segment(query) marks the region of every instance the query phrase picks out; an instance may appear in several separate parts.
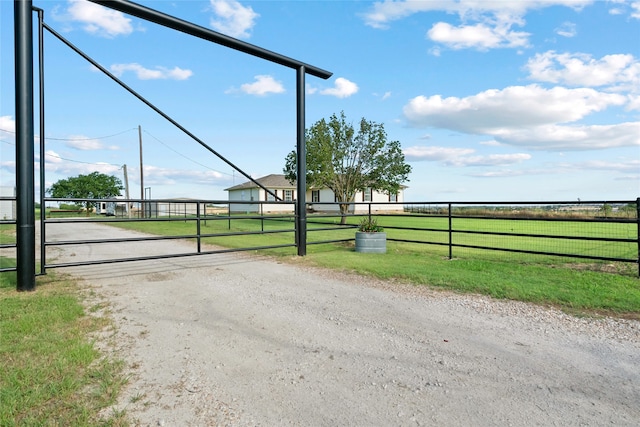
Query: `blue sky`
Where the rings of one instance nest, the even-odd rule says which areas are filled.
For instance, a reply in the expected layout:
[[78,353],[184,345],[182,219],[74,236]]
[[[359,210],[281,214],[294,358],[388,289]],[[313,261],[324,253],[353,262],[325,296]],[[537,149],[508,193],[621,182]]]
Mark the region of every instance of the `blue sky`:
[[[515,201],[628,200],[640,197],[640,1],[539,0],[535,1],[246,1],[214,0],[206,1],[138,1],[144,5],[278,53],[333,72],[329,80],[306,76],[306,126],[342,110],[354,124],[362,117],[384,123],[389,139],[400,141],[412,171],[405,196],[406,201]],[[295,146],[295,71],[80,0],[64,1],[34,1],[34,5],[43,9],[48,24],[233,163],[255,178],[282,171],[285,157]],[[46,110],[46,187],[60,179],[96,170],[123,178],[123,165],[127,165],[131,197],[139,197],[141,189],[138,126],[142,128],[144,184],[153,198],[180,197],[227,199],[224,189],[247,180],[145,106],[49,34],[45,32]],[[13,62],[13,2],[2,0],[0,4],[0,137],[2,186],[15,184],[15,118]]]

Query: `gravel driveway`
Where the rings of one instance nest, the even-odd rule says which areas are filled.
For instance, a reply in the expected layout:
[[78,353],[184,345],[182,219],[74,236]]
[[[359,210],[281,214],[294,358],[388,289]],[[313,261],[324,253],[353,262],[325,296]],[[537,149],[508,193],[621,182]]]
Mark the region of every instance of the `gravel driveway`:
[[[228,254],[69,268],[62,270],[80,277],[103,299],[109,302],[117,328],[115,336],[120,356],[126,358],[132,377],[116,409],[124,409],[138,426],[375,426],[638,425],[640,418],[640,322],[606,318],[596,319],[576,318],[554,310],[515,302],[494,301],[486,297],[454,294],[338,273],[241,254]],[[138,254],[182,250],[186,242],[154,242],[151,247],[147,244],[69,246],[57,249],[58,260],[121,256],[126,251]],[[134,233],[95,224],[83,224],[75,229],[94,237],[130,236]],[[49,240],[70,233],[62,226],[48,227]]]

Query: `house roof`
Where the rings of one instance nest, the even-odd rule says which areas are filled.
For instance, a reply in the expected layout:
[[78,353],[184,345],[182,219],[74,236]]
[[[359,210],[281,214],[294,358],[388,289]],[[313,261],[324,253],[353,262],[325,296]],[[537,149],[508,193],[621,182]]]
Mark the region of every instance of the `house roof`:
[[[281,174],[271,174],[257,179],[255,180],[265,187],[269,188],[278,189],[296,189],[296,181],[292,184],[286,179],[285,175]],[[247,182],[224,189],[227,191],[245,189],[258,188],[258,185],[251,181],[247,181]]]
[[[271,174],[257,179],[255,180],[265,187],[271,189],[296,189],[296,184],[295,180],[292,185],[283,174]],[[245,189],[259,188],[260,187],[251,181],[247,181],[247,182],[234,186],[225,189],[224,191],[240,190]],[[402,189],[406,189],[408,186],[402,185],[399,187]]]

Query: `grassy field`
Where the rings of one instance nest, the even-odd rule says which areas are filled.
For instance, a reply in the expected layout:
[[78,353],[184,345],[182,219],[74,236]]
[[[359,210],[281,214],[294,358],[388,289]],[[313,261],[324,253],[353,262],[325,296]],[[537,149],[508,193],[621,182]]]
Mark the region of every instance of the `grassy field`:
[[[536,234],[552,236],[569,236],[569,238],[539,238],[478,234],[454,233],[452,243],[462,245],[477,245],[501,248],[616,258],[636,260],[638,250],[636,242],[610,242],[579,240],[570,237],[620,238],[637,240],[637,225],[633,223],[605,223],[554,221],[517,221],[505,219],[483,220],[468,218],[455,218],[452,225],[455,231],[475,231],[522,234]],[[208,220],[201,225],[201,234],[289,230],[285,232],[261,235],[229,236],[219,236],[207,238],[207,242],[228,247],[248,247],[294,243],[293,219],[260,220],[236,216],[233,220],[221,219]],[[447,218],[437,217],[379,216],[378,223],[384,227],[389,239],[410,240],[446,244],[449,238]],[[327,240],[352,239],[354,235],[354,228],[338,230],[319,230],[329,225],[336,225],[339,219],[309,216],[307,236],[310,243]],[[195,221],[172,221],[168,222],[119,223],[118,226],[156,234],[175,235],[196,233]],[[487,252],[482,257],[517,260],[525,260],[530,256],[503,252],[481,251],[453,247],[453,257],[476,255],[481,252]],[[423,251],[441,253],[437,245],[419,245]],[[558,263],[558,257],[538,257],[537,262]],[[358,224],[358,217],[349,217],[349,224]],[[421,228],[440,231],[416,230]]]
[[[280,257],[291,262],[302,263],[374,276],[379,278],[400,280],[418,285],[434,286],[461,292],[469,292],[559,307],[569,312],[585,314],[605,314],[640,319],[640,281],[637,277],[637,264],[588,261],[577,261],[571,258],[521,254],[495,251],[454,248],[454,260],[448,260],[448,248],[443,246],[389,242],[386,255],[354,253],[352,242],[334,244],[308,245],[306,258],[297,258],[295,247],[263,250],[259,253]],[[201,225],[201,234],[289,230],[281,233],[209,237],[202,240],[206,243],[232,248],[287,244],[294,243],[293,224],[292,220],[262,220],[237,218],[233,220],[209,220]],[[116,223],[120,227],[164,235],[188,235],[196,232],[195,222],[191,221],[168,222]],[[572,229],[565,223],[548,222],[536,223],[538,234],[566,234],[570,232],[595,236],[606,235],[609,231],[602,228],[592,228]],[[354,238],[354,229],[314,231],[328,224],[308,223],[308,237],[310,242],[329,239]],[[432,233],[423,240],[434,239],[434,233],[411,230],[397,230],[386,228],[389,237],[422,240],[421,233]],[[500,223],[489,222],[495,231],[515,223],[520,232],[532,232],[527,220]],[[399,226],[410,227],[409,218],[381,217],[379,222],[388,227]],[[549,250],[550,246],[524,238],[516,238],[523,248]],[[429,225],[419,224],[423,228],[446,228],[446,218],[427,218]],[[613,249],[607,249],[609,256],[630,256],[631,249],[621,244]],[[634,224],[623,224],[617,235],[635,237]],[[482,235],[464,235],[476,244],[495,245]],[[592,245],[580,250],[602,253],[601,242],[587,242]],[[470,220],[462,221],[453,228],[478,227]],[[437,238],[447,241],[449,233],[436,233]],[[358,218],[349,218],[354,225]],[[540,230],[541,223],[546,229]]]
[[16,235],[15,231],[16,229],[15,225],[11,224],[0,224],[0,244],[16,244]]
[[[110,326],[108,318],[88,315],[82,305],[80,291],[75,283],[53,274],[37,280],[37,292],[16,293],[15,273],[1,273],[0,278],[0,373],[0,425],[4,427],[19,426],[115,426],[124,425],[124,413],[113,413],[101,420],[96,416],[100,410],[114,403],[124,380],[122,373],[123,362],[103,357],[92,342],[91,334]],[[4,265],[15,261],[5,258],[0,258]],[[88,310],[101,310],[102,306],[94,306]]]

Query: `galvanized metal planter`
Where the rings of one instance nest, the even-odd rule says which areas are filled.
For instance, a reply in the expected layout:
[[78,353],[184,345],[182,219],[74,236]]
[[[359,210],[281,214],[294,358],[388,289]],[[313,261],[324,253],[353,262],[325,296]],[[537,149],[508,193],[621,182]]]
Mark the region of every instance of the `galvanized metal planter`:
[[355,237],[355,251],[363,253],[386,253],[386,232],[363,232],[357,231]]

